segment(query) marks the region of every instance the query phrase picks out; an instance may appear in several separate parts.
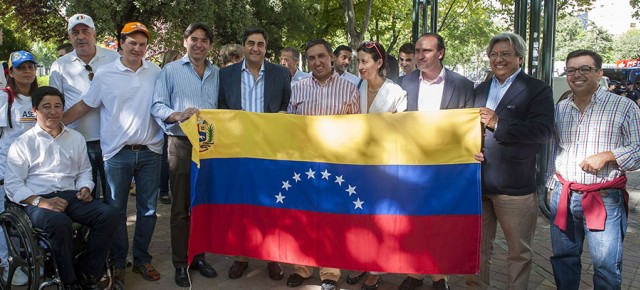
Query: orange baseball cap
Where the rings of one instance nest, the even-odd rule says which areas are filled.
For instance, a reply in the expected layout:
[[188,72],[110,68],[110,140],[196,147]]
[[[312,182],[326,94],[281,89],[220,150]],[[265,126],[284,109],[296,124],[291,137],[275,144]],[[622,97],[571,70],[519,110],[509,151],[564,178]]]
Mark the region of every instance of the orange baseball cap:
[[141,23],[137,22],[130,22],[126,24],[125,24],[121,32],[122,36],[124,36],[130,34],[134,32],[143,32],[150,40],[150,33],[146,27],[146,26]]

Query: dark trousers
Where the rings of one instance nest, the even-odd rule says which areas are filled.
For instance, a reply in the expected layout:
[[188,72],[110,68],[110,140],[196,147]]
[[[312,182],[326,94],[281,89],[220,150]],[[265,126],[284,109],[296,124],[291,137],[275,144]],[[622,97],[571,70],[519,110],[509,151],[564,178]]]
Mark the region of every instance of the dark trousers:
[[[188,243],[190,231],[190,176],[192,145],[186,137],[182,137],[168,136],[168,148],[169,176],[171,191],[173,199],[171,207],[170,227],[171,233],[172,260],[174,267],[178,268],[187,266],[187,260]],[[205,256],[201,254],[195,257],[195,260],[202,260]]]
[[97,277],[101,275],[109,249],[113,240],[114,233],[117,225],[118,214],[116,209],[96,199],[86,203],[76,199],[77,190],[51,193],[41,197],[46,198],[59,197],[67,201],[68,205],[64,212],[57,212],[42,208],[27,205],[25,209],[31,220],[34,227],[42,229],[51,245],[62,280],[65,285],[73,283],[76,279],[73,264],[72,222],[77,222],[89,227],[90,231],[87,246],[87,258],[80,267],[84,273]]
[[159,188],[159,196],[164,197],[169,195],[169,188],[168,165],[168,154],[167,150],[168,144],[168,136],[164,133],[163,151],[162,155],[161,168],[161,172]]
[[107,195],[107,190],[106,173],[105,175],[103,156],[100,143],[100,139],[95,141],[87,141],[87,150],[89,158],[92,168],[92,178],[96,185],[91,193],[94,198],[100,198]]

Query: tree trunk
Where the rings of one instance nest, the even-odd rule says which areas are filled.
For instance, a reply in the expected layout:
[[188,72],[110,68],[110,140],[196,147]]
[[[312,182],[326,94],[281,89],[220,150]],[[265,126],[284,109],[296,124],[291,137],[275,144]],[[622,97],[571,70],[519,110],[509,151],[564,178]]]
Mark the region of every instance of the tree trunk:
[[350,47],[355,50],[362,41],[367,30],[367,29],[371,15],[371,12],[373,0],[367,0],[367,6],[360,30],[358,32],[357,21],[354,6],[353,0],[340,0],[341,5],[344,11],[346,28],[347,36],[347,40]]

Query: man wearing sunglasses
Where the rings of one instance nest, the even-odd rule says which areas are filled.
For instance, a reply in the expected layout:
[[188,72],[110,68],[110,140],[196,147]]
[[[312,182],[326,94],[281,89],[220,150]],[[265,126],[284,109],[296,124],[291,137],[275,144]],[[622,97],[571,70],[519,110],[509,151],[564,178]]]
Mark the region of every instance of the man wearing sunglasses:
[[[95,72],[98,68],[115,60],[120,56],[117,52],[96,46],[96,33],[94,23],[90,16],[82,14],[76,14],[68,19],[68,36],[74,50],[55,61],[52,66],[49,81],[49,85],[56,88],[65,95],[65,110],[67,110],[82,99],[82,97],[88,90]],[[96,184],[92,192],[93,197],[97,198],[106,193],[106,182],[100,142],[100,118],[98,110],[92,110],[77,121],[68,126],[81,133],[87,142],[87,149],[92,169],[92,177]]]
[[519,35],[512,33],[503,33],[492,37],[486,51],[494,77],[480,84],[476,89],[475,107],[480,107],[481,121],[485,127],[483,152],[475,155],[476,159],[482,162],[482,230],[480,270],[479,275],[467,276],[467,283],[471,289],[483,289],[490,288],[491,261],[498,222],[504,233],[508,245],[507,267],[507,284],[504,288],[513,289],[528,289],[533,256],[532,243],[535,232],[538,208],[536,173],[536,156],[542,145],[548,142],[552,136],[553,128],[553,97],[551,88],[547,84],[524,73],[521,68],[526,50],[525,42]]
[[551,144],[552,152],[549,156],[549,166],[547,186],[551,191],[551,223],[550,228],[553,254],[550,259],[557,289],[578,289],[581,283],[581,256],[585,236],[588,240],[593,272],[593,289],[622,289],[622,246],[627,226],[628,197],[625,172],[640,169],[640,110],[636,104],[627,98],[609,92],[598,84],[603,75],[601,55],[589,50],[577,50],[567,54],[566,66],[567,81],[572,93],[568,98],[559,102],[555,107],[555,134]]

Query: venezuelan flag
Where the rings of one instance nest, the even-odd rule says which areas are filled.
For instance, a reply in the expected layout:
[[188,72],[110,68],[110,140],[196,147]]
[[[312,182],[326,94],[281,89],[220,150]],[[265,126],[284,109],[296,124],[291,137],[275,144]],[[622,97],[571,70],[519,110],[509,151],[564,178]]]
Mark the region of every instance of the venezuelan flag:
[[180,125],[194,144],[191,195],[191,234],[189,244],[189,261],[196,254],[204,252],[245,256],[288,263],[349,269],[403,273],[448,274],[478,273],[481,220],[480,164],[472,157],[481,149],[481,129],[477,108],[423,113],[417,112],[330,116],[305,116],[281,114],[262,114],[223,110],[201,110],[198,120],[194,117]]

